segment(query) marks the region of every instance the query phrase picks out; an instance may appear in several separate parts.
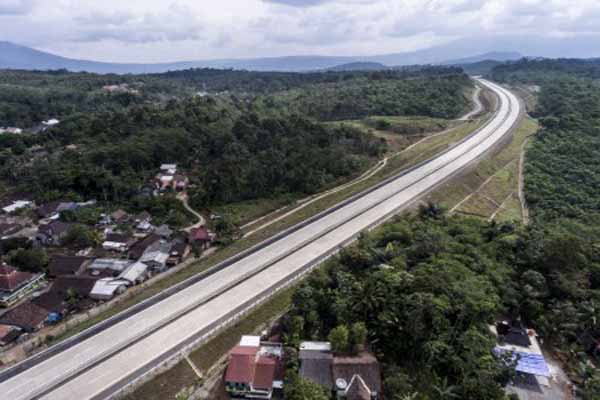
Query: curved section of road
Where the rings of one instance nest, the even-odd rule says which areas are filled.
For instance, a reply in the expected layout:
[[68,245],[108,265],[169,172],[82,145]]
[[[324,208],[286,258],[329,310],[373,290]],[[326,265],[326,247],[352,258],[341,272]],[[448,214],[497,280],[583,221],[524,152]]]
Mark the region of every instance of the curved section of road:
[[17,400],[38,398],[49,399],[99,399],[107,397],[129,382],[138,378],[159,363],[179,352],[185,345],[195,341],[245,309],[337,251],[342,246],[350,242],[362,231],[370,228],[389,218],[411,202],[475,161],[502,139],[519,120],[520,104],[513,94],[493,83],[481,80],[479,82],[494,91],[500,99],[496,116],[483,128],[440,156],[411,169],[315,220],[198,282],[49,358],[45,359],[0,383],[2,398]]

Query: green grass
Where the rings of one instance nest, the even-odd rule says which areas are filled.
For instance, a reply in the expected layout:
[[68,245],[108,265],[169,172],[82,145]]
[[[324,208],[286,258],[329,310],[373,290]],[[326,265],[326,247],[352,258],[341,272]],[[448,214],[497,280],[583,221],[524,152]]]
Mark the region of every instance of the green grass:
[[495,220],[500,222],[517,221],[521,221],[523,217],[522,215],[521,204],[516,194],[513,194],[503,205],[503,209],[497,214]]
[[[428,196],[428,200],[433,202],[442,203],[449,209],[453,208],[469,195],[479,189],[479,193],[472,196],[459,207],[456,211],[460,213],[479,216],[483,218],[490,218],[497,210],[499,205],[503,203],[511,193],[518,193],[518,164],[523,143],[532,135],[538,131],[538,123],[530,118],[525,118],[517,128],[511,141],[502,149],[484,159],[473,171],[458,176]],[[507,218],[517,220],[522,218],[519,202],[518,207],[518,212],[513,208],[517,206],[511,199],[508,205],[509,210],[502,210],[498,213],[497,218]],[[493,177],[486,183],[489,177]]]
[[[279,293],[231,326],[192,352],[189,359],[204,373],[217,363],[227,352],[239,342],[241,336],[259,332],[276,316],[285,312],[290,306],[294,288],[292,287]],[[126,400],[155,400],[173,399],[182,389],[196,384],[198,379],[186,360],[182,360],[172,368],[168,370],[142,385],[132,393],[126,396]]]

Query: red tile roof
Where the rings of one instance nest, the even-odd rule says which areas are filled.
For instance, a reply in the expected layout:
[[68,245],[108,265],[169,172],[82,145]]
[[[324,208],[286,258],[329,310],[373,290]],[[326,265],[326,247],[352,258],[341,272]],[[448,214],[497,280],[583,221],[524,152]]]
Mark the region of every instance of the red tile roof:
[[11,292],[16,290],[24,284],[32,280],[36,275],[31,273],[19,271],[12,267],[6,264],[2,264],[0,267],[0,290],[4,291]]
[[250,383],[253,381],[256,364],[256,356],[259,349],[255,347],[241,346],[236,346],[230,353],[230,362],[226,374],[225,379],[227,382],[246,383]]
[[190,240],[193,241],[210,241],[210,235],[208,229],[205,227],[198,227],[200,228],[195,228],[190,231]]

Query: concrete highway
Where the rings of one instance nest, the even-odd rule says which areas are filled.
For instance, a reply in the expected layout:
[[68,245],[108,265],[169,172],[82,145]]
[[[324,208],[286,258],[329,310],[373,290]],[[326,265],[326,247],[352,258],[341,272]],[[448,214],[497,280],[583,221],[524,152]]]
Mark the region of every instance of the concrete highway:
[[400,176],[371,192],[249,255],[226,268],[134,315],[0,383],[0,398],[15,400],[40,398],[47,399],[97,399],[106,398],[128,382],[137,378],[159,362],[178,352],[183,344],[189,343],[256,299],[259,295],[268,293],[318,260],[323,259],[351,240],[360,232],[373,226],[394,215],[397,211],[475,161],[507,135],[518,120],[520,112],[520,103],[512,93],[490,82],[479,80],[480,84],[494,91],[500,100],[496,115],[479,131],[440,156]]

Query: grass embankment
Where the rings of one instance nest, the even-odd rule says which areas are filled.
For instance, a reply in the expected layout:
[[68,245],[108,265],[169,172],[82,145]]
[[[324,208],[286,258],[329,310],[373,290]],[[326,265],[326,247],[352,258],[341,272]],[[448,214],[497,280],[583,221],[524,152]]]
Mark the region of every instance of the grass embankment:
[[[237,323],[226,329],[191,353],[189,357],[192,361],[204,374],[208,371],[233,347],[238,343],[241,336],[247,334],[256,333],[266,328],[265,324],[286,311],[290,305],[294,288],[292,287],[279,293],[241,319]],[[176,395],[184,389],[198,384],[199,380],[189,363],[184,359],[168,370],[142,385],[132,393],[126,396],[126,400],[155,400],[174,399]]]
[[520,123],[515,131],[510,143],[501,150],[486,158],[473,170],[465,174],[458,176],[428,196],[428,201],[441,203],[454,212],[488,219],[492,218],[499,221],[513,220],[518,221],[522,220],[522,211],[518,193],[519,177],[519,161],[524,142],[538,131],[538,122],[528,117]]

